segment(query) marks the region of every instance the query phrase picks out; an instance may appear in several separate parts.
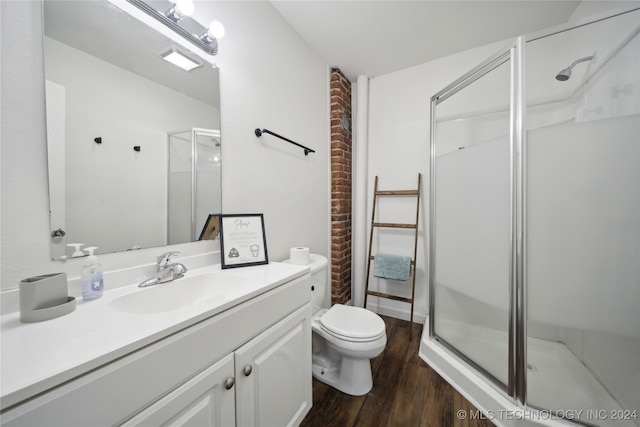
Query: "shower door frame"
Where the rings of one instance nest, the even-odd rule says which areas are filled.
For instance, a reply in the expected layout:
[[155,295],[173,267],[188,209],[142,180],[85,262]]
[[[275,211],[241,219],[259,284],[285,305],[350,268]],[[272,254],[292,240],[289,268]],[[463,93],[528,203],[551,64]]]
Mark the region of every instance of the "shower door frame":
[[[524,254],[525,246],[524,237],[524,146],[525,142],[524,121],[525,110],[524,75],[524,51],[525,37],[521,36],[492,56],[431,97],[430,158],[430,184],[429,257],[428,261],[429,277],[429,335],[481,373],[497,387],[524,404],[526,396],[526,332]],[[437,334],[435,326],[435,252],[436,232],[435,228],[436,214],[435,202],[436,186],[436,129],[436,106],[503,64],[510,60],[509,150],[510,166],[510,182],[509,243],[510,247],[509,266],[508,377],[506,386],[496,377]]]

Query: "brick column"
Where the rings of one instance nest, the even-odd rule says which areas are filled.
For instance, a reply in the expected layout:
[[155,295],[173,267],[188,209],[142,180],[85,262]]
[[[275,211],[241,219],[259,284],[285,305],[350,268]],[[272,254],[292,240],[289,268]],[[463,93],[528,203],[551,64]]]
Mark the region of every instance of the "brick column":
[[332,68],[330,81],[331,117],[331,263],[331,304],[346,303],[351,299],[351,253],[352,231],[352,177],[351,84],[338,68]]

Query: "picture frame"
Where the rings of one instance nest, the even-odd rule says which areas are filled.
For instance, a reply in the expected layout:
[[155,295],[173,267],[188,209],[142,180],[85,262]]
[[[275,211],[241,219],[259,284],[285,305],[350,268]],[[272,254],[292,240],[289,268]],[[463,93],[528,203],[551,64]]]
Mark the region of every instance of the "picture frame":
[[198,240],[214,240],[218,235],[220,231],[220,214],[209,214],[209,215],[201,232]]
[[264,225],[264,221],[263,214],[224,214],[220,215],[220,237],[221,259],[221,268],[224,269],[258,265],[268,264],[268,255]]

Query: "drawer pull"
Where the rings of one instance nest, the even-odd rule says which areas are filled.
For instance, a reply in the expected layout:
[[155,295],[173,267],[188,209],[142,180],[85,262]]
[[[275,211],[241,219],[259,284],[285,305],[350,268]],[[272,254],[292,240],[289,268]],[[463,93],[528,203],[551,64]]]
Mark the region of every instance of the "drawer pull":
[[224,384],[226,391],[234,387],[235,381],[234,377],[230,377],[225,380]]
[[244,368],[243,372],[245,376],[249,376],[252,372],[252,365],[248,365]]

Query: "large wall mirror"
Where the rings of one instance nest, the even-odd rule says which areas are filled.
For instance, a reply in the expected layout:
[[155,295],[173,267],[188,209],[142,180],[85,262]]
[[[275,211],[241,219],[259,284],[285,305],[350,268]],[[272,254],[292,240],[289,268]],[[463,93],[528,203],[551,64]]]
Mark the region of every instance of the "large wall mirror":
[[[197,241],[210,214],[221,213],[221,160],[219,74],[215,67],[107,1],[53,1],[43,0],[48,153],[52,242],[52,258],[71,257],[75,251],[69,244],[99,247],[96,253],[108,253]],[[163,60],[159,54],[176,48],[202,65],[189,71],[185,71]]]

